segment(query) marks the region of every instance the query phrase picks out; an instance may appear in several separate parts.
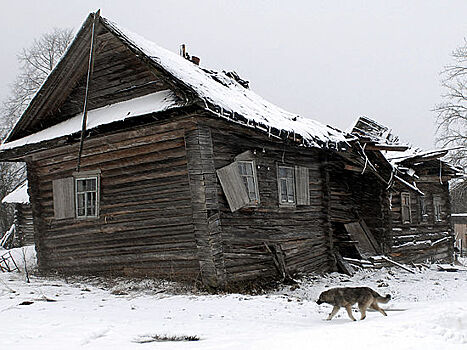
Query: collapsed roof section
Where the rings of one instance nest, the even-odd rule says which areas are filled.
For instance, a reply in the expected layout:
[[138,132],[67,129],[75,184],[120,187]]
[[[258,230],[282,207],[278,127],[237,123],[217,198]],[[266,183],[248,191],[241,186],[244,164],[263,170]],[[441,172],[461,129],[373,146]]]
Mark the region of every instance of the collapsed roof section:
[[[156,103],[152,109],[148,106],[141,108],[139,101],[117,103],[106,106],[101,103],[98,108],[90,108],[88,120],[87,130],[117,121],[194,104],[210,112],[215,116],[259,130],[271,136],[285,140],[291,140],[302,146],[338,149],[346,149],[349,141],[356,138],[336,129],[286,111],[265,100],[252,91],[235,76],[230,73],[222,73],[204,69],[186,58],[162,48],[139,36],[96,14],[97,22],[96,64],[99,63],[99,54],[104,51],[110,37],[137,59],[137,64],[148,67],[158,73],[164,85],[160,89],[169,89],[155,94],[166,94],[163,104]],[[80,132],[78,120],[83,110],[77,110],[77,95],[73,95],[73,91],[86,74],[91,37],[92,22],[95,14],[91,14],[84,23],[66,52],[37,93],[23,115],[0,147],[0,151],[35,144]],[[125,117],[116,112],[113,118],[107,113],[103,113],[103,109],[121,109],[122,105],[127,109]],[[74,108],[66,108],[66,102],[73,99]],[[97,120],[92,117],[103,114],[107,115]],[[71,111],[75,110],[75,114],[65,114],[64,110]],[[145,98],[130,96],[129,99]],[[94,71],[100,68],[95,66]]]
[[428,174],[438,176],[440,182],[464,175],[462,169],[453,165],[441,159],[452,149],[443,149],[427,151],[401,144],[398,137],[391,134],[390,129],[367,117],[360,117],[352,128],[352,134],[358,137],[361,144],[363,155],[367,151],[374,151],[378,159],[382,160],[385,164],[385,169],[388,165],[392,169],[391,180],[387,182],[390,186],[392,181],[397,181],[406,187],[423,195],[423,194],[417,187],[416,182],[422,176],[427,179]]

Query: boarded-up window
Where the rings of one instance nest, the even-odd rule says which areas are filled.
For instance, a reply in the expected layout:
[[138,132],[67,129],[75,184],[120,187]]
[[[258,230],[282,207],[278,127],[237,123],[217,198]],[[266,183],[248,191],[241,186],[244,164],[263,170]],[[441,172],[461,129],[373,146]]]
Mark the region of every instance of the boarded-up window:
[[441,218],[442,212],[441,197],[438,195],[433,195],[433,199],[434,217],[435,221],[442,221],[442,216]]
[[404,193],[401,193],[401,217],[402,223],[410,223],[412,222],[411,215],[411,207],[410,194],[406,192],[402,192]]
[[236,211],[241,208],[248,205],[250,201],[246,187],[242,178],[240,175],[239,167],[237,162],[234,162],[216,171],[221,185],[225,195],[230,208],[232,212]]
[[53,180],[53,192],[54,214],[54,219],[61,219],[72,218],[75,216],[74,195],[74,181],[73,177]]
[[296,197],[296,201],[297,205],[310,205],[309,181],[309,169],[305,167],[297,166],[295,168]]
[[278,185],[279,199],[279,203],[285,205],[295,205],[296,201],[295,190],[295,182],[294,167],[278,166]]

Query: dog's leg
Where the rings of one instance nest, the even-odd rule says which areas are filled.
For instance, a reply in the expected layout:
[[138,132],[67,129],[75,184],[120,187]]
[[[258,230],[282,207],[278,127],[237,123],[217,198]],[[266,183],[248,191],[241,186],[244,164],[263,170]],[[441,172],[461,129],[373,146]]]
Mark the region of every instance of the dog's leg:
[[371,304],[371,300],[370,302],[360,304],[359,302],[358,306],[361,314],[361,320],[365,319],[366,317],[366,311],[370,305]]
[[328,320],[330,320],[336,315],[340,308],[339,306],[334,306],[333,309],[329,315],[327,319]]
[[348,315],[352,321],[356,321],[356,320],[353,315],[352,313],[351,306],[352,305],[348,305],[345,307],[348,314]]
[[375,300],[371,305],[372,308],[378,311],[384,315],[385,316],[387,316],[386,312],[381,308],[379,306]]

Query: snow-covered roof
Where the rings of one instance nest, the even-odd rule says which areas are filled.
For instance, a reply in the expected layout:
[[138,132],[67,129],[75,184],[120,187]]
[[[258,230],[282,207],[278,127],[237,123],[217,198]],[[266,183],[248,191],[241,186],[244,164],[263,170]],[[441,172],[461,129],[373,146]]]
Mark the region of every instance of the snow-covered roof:
[[[249,89],[244,87],[230,75],[202,68],[179,55],[162,48],[140,36],[100,16],[100,23],[116,36],[135,52],[139,52],[151,61],[156,67],[160,68],[194,94],[203,108],[215,113],[218,117],[227,119],[262,131],[275,136],[290,137],[300,139],[304,146],[319,147],[339,147],[355,137],[310,119],[304,118],[289,112],[267,101]],[[153,112],[157,112],[184,105],[170,91],[164,91],[89,111],[87,129],[89,130],[98,126]],[[8,142],[0,146],[0,151],[48,140],[75,133],[81,131],[81,124],[82,112],[72,118],[61,123],[20,139]],[[65,60],[66,54],[57,65],[51,75],[63,64]],[[42,98],[38,92],[33,100]],[[83,38],[79,31],[75,39]]]
[[268,131],[272,128],[285,131],[291,134],[301,135],[311,146],[322,146],[330,142],[339,143],[348,141],[351,137],[335,129],[310,119],[300,117],[296,114],[288,112],[264,99],[249,89],[243,87],[240,83],[223,73],[216,72],[203,69],[177,54],[160,47],[137,34],[125,29],[106,19],[102,18],[106,26],[134,47],[140,50],[155,63],[183,83],[196,92],[198,96],[206,102],[206,108],[209,109],[209,104],[219,107],[221,109],[216,111],[220,116],[229,118],[230,114],[237,114],[247,119],[246,124],[264,129]]
[[30,203],[29,199],[29,195],[27,191],[28,187],[28,183],[26,180],[25,182],[12,192],[3,198],[2,203],[13,203],[26,204]]
[[[402,163],[408,163],[413,164],[430,160],[437,159],[441,160],[449,151],[454,150],[451,148],[439,149],[426,151],[418,148],[410,148],[403,152],[387,151],[383,153],[386,158],[393,166],[401,168]],[[464,175],[463,173],[463,169],[447,162],[442,160],[445,168],[453,172],[455,175],[460,176]]]
[[[89,111],[87,119],[87,129],[89,130],[99,126],[146,114],[164,111],[173,108],[183,105],[170,90],[165,90],[122,102]],[[80,113],[65,121],[20,139],[0,145],[0,151],[22,146],[28,144],[32,144],[76,133],[81,131],[82,123],[82,113]]]

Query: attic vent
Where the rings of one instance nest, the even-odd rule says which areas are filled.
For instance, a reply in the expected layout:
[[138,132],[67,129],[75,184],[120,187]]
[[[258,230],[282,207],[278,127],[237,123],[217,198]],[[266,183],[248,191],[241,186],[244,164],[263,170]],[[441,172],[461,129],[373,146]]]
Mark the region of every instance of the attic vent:
[[181,56],[190,61],[196,65],[199,66],[200,62],[200,58],[196,56],[190,56],[188,52],[186,50],[186,46],[185,44],[181,44],[180,47],[180,56]]

